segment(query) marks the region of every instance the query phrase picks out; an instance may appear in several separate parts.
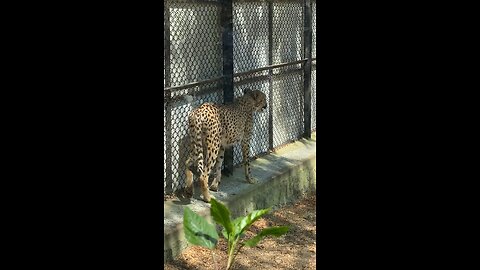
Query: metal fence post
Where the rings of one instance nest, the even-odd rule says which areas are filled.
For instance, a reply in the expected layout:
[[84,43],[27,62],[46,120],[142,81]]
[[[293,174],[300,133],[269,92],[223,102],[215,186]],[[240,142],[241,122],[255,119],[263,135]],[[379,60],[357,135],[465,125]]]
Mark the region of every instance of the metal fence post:
[[[268,129],[269,135],[268,133],[269,139],[268,137],[269,145],[269,150],[273,150],[273,69],[269,69],[269,102],[268,106],[269,114],[269,125]],[[268,1],[268,60],[268,64],[269,66],[273,65],[273,8],[273,4],[272,0]]]
[[[223,67],[223,90],[224,104],[228,104],[232,103],[234,99],[233,76],[233,13],[232,0],[221,0],[222,11],[221,12],[222,45]],[[224,160],[225,171],[228,175],[228,173],[233,172],[233,148],[225,149]]]
[[[172,166],[172,142],[171,129],[172,125],[171,118],[171,91],[164,92],[164,96],[165,110],[165,123],[166,127],[165,142],[166,159],[164,164],[166,171],[166,179],[163,180],[166,182],[165,189],[165,194],[169,194],[173,193]],[[171,86],[170,61],[170,12],[168,4],[168,1],[165,1],[164,12],[164,61],[165,83],[164,87],[166,88]]]
[[311,137],[311,89],[312,57],[312,53],[311,49],[312,45],[312,9],[311,0],[304,0],[304,56],[307,60],[304,66],[304,133],[303,137],[310,139]]

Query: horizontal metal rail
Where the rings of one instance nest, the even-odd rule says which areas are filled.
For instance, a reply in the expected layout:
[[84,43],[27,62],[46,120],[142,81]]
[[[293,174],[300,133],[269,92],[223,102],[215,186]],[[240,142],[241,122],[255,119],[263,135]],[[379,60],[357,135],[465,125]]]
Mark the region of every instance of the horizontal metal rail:
[[300,63],[302,64],[308,60],[306,59],[302,59],[297,61],[286,63],[284,63],[267,66],[259,68],[244,72],[234,74],[234,77],[238,77],[247,75],[258,72],[262,71],[267,70],[278,68],[291,65],[300,64]]
[[195,82],[190,83],[178,86],[176,86],[164,88],[164,91],[169,91],[174,92],[172,91],[177,91],[198,86],[215,82],[220,81],[223,79],[223,76],[215,78],[206,80]]
[[[251,70],[244,72],[237,73],[233,75],[234,78],[244,76],[262,71],[278,68],[293,65],[299,64],[303,64],[308,60],[306,59],[302,59],[297,61],[272,65],[267,66]],[[164,88],[164,91],[172,91],[170,92],[182,90],[188,88],[192,88],[198,86],[215,82],[223,80],[223,76],[215,78],[201,81],[199,81],[190,83],[178,86],[168,87]]]
[[221,2],[218,0],[175,0],[175,3],[188,4],[193,4],[197,3],[206,4],[212,4],[221,5]]
[[260,75],[251,78],[247,78],[240,80],[241,79],[235,80],[234,81],[235,85],[240,86],[238,85],[248,84],[254,82],[265,80],[268,80],[270,77],[270,75]]

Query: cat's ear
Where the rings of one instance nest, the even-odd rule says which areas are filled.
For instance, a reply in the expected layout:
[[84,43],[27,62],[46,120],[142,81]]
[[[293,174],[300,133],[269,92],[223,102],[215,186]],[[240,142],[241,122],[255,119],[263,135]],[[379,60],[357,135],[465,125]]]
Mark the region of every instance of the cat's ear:
[[244,91],[243,89],[244,95],[251,93],[253,91],[249,88],[245,88]]

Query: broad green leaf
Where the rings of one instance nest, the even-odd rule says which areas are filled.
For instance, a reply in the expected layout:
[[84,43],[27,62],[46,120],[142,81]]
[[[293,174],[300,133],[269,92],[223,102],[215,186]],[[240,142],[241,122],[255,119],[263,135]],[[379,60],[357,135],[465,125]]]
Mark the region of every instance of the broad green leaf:
[[225,228],[228,235],[230,235],[233,229],[233,227],[232,223],[230,219],[230,212],[226,206],[216,200],[212,198],[210,202],[211,204],[211,209],[210,209],[213,220],[221,225]]
[[254,237],[244,242],[245,245],[249,247],[253,247],[257,245],[260,240],[267,236],[275,236],[277,237],[282,235],[288,232],[288,227],[284,226],[279,226],[281,227],[274,227],[266,228]]
[[270,211],[270,207],[266,209],[256,210],[252,212],[238,221],[237,222],[237,237],[238,237],[243,233],[257,220],[262,216]]
[[224,237],[224,238],[228,240],[229,238],[229,237],[224,227],[221,232]]
[[233,226],[233,230],[232,232],[233,236],[235,236],[239,235],[241,231],[240,224],[241,220],[245,217],[240,217],[236,218],[236,219],[232,221]]
[[215,226],[207,222],[207,220],[195,213],[190,209],[187,206],[184,210],[184,229],[185,237],[190,244],[206,247],[210,249],[214,249],[217,243],[219,237],[218,236]]

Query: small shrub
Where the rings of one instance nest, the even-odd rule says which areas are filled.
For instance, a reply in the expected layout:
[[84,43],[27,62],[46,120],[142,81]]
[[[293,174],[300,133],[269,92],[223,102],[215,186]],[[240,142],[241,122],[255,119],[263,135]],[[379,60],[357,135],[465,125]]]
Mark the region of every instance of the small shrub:
[[[228,259],[226,269],[229,270],[233,264],[235,257],[239,252],[243,246],[254,247],[264,238],[268,236],[281,236],[288,232],[288,227],[284,226],[272,227],[266,228],[261,231],[255,236],[247,240],[240,239],[251,225],[261,217],[269,212],[272,208],[256,210],[244,217],[239,217],[231,221],[229,208],[212,198],[210,213],[214,221],[223,227],[222,232],[223,237],[228,241]],[[211,249],[213,257],[213,251],[217,244],[219,236],[214,225],[209,223],[206,219],[196,214],[190,209],[187,206],[184,211],[184,229],[185,237],[189,243]]]

